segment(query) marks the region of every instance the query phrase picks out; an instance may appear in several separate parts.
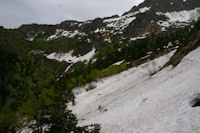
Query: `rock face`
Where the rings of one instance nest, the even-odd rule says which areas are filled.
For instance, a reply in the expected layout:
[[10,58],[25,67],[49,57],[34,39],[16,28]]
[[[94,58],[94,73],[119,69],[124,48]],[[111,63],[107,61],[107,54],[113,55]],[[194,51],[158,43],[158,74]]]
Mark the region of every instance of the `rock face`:
[[89,91],[95,89],[97,86],[95,82],[91,82],[86,89],[86,91]]
[[190,104],[192,107],[196,107],[200,106],[200,93],[199,93],[195,94],[195,95],[194,99],[190,102]]
[[183,46],[182,47],[182,48],[178,50],[166,65],[166,66],[169,65],[173,65],[175,67],[179,64],[184,57],[186,55],[193,50],[200,46],[200,37],[199,39],[200,34],[200,30],[198,31],[197,31],[194,33],[192,35],[188,40],[189,40],[188,44],[187,44]]

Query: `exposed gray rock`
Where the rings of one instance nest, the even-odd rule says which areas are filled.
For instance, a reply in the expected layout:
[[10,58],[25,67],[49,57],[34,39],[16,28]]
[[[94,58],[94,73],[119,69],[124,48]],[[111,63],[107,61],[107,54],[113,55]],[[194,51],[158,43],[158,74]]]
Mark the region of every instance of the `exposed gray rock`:
[[200,106],[200,93],[195,94],[195,97],[194,98],[190,103],[191,106],[194,107]]
[[95,89],[97,86],[95,82],[91,82],[86,89],[86,91],[89,91]]

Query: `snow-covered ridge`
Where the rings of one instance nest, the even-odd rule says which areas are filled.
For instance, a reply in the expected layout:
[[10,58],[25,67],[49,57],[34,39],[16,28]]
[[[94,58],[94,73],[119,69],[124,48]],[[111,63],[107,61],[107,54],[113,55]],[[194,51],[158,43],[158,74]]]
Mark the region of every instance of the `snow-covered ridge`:
[[200,16],[198,12],[198,11],[200,8],[198,8],[191,10],[187,11],[185,10],[178,12],[165,12],[167,13],[158,12],[155,14],[159,15],[163,15],[167,17],[168,18],[167,21],[160,21],[156,23],[161,26],[164,32],[165,28],[167,28],[174,25],[174,26],[179,27],[183,27],[187,25],[189,25],[189,23],[193,21],[197,21]]
[[76,36],[77,35],[82,36],[86,36],[86,34],[82,32],[77,31],[79,30],[70,31],[66,31],[62,29],[57,29],[55,34],[48,37],[47,39],[48,41],[51,40],[56,39],[62,37],[72,38]]
[[141,36],[133,37],[135,38],[130,38],[130,41],[134,41],[138,40],[145,39],[149,33],[148,31],[147,33],[145,33]]
[[145,7],[140,9],[138,9],[140,10],[132,13],[130,13],[126,15],[114,18],[105,19],[103,22],[107,24],[107,27],[115,28],[115,30],[121,30],[125,29],[128,25],[136,19],[136,15],[140,13],[144,13],[150,10],[152,8],[150,7]]
[[[144,7],[135,12],[127,14],[127,15],[122,16],[114,18],[111,18],[103,20],[103,23],[106,23],[106,27],[98,28],[94,31],[91,32],[98,33],[102,33],[102,34],[106,32],[112,33],[116,33],[115,31],[119,31],[117,33],[122,33],[121,31],[124,29],[132,22],[136,19],[136,15],[140,13],[144,13],[150,10],[152,8],[150,7]],[[86,36],[87,34],[83,32],[81,32],[77,30],[72,31],[68,31],[61,29],[57,29],[55,33],[47,38],[48,42],[50,40],[56,39],[62,37],[72,38],[77,35],[82,36]],[[91,21],[87,21],[82,23],[81,22],[78,26],[78,27],[82,27],[84,25],[88,23],[91,23]],[[70,26],[78,24],[76,23],[74,23]],[[112,30],[110,30],[110,28],[115,28]]]
[[65,61],[69,63],[75,63],[79,61],[87,61],[87,62],[92,58],[95,53],[95,49],[96,50],[94,47],[91,51],[86,54],[82,56],[76,57],[78,56],[73,56],[72,53],[73,55],[73,51],[71,51],[67,53],[57,53],[55,52],[47,56],[48,59],[54,59],[60,62],[63,61]]
[[76,105],[72,107],[74,113],[76,113],[80,121],[78,125],[85,125],[93,123],[100,123],[102,128],[100,132],[105,133],[175,133],[196,133],[200,132],[200,122],[199,107],[193,108],[189,104],[193,98],[193,95],[200,92],[200,76],[200,47],[184,57],[184,58],[180,64],[174,69],[170,66],[164,69],[150,78],[149,74],[165,64],[173,54],[173,52],[154,60],[144,64],[138,67],[132,68],[127,71],[121,73],[107,78],[102,79],[102,81],[97,82],[97,88],[88,92],[84,92],[76,96]]

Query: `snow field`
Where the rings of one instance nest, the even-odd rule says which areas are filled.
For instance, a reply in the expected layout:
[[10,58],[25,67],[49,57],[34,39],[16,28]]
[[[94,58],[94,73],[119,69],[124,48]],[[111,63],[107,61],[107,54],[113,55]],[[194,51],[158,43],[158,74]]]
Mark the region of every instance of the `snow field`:
[[93,123],[101,123],[101,133],[173,133],[200,133],[200,114],[199,107],[193,108],[189,104],[195,94],[200,92],[200,52],[200,47],[186,56],[176,68],[172,68],[172,65],[166,68],[152,76],[150,76],[153,72],[157,71],[168,61],[175,51],[172,52],[166,55],[137,67],[132,68],[119,74],[103,79],[97,83],[97,88],[88,92],[83,91],[82,93],[76,96],[76,105],[70,107],[80,120],[79,125],[85,125]]

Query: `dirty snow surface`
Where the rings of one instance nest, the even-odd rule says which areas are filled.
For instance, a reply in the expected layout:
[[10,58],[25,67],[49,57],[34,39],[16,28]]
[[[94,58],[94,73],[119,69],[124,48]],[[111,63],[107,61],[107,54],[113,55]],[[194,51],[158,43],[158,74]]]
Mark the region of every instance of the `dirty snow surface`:
[[200,107],[191,108],[190,104],[195,94],[200,92],[200,48],[198,48],[187,55],[177,67],[173,68],[170,66],[160,71],[152,76],[149,75],[158,70],[173,54],[173,52],[142,65],[128,70],[119,74],[103,79],[97,82],[97,88],[87,92],[84,91],[80,94],[76,95],[76,105],[72,107],[73,112],[76,113],[79,120],[79,125],[85,125],[93,123],[101,123],[101,133],[200,133]]

